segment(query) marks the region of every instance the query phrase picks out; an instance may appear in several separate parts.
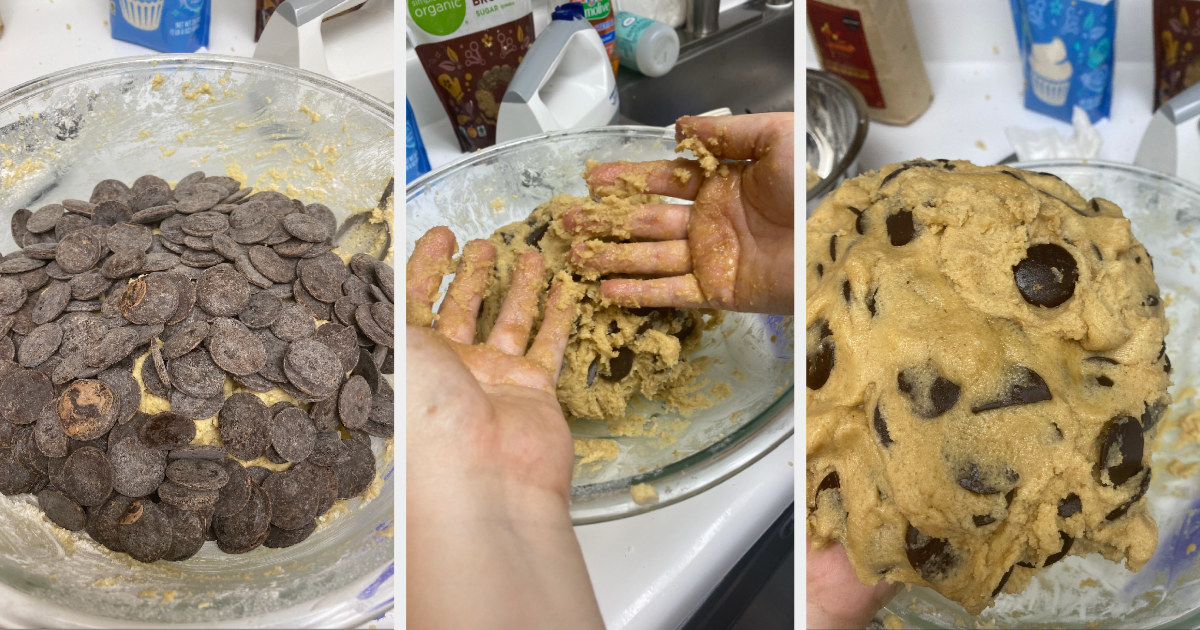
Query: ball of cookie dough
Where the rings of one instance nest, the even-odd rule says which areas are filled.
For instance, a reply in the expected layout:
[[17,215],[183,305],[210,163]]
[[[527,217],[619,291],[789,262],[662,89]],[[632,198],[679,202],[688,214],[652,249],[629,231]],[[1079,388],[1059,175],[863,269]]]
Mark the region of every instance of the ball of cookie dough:
[[964,161],[917,161],[893,165],[848,181],[823,202],[807,223],[807,531],[817,547],[836,541],[844,545],[859,579],[870,585],[882,580],[925,585],[978,614],[1001,592],[1020,592],[1037,572],[1069,555],[1097,552],[1136,571],[1153,555],[1158,533],[1143,499],[1151,478],[1149,444],[1165,408],[1171,368],[1163,343],[1168,327],[1150,259],[1117,206],[1103,199],[1087,200],[1058,177],[1000,166],[980,167]]

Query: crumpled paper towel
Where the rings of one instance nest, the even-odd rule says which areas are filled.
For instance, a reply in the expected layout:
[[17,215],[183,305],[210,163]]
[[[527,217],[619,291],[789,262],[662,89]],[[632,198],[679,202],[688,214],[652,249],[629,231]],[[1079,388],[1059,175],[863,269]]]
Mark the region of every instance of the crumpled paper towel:
[[1087,114],[1079,106],[1073,107],[1072,122],[1075,132],[1067,139],[1053,129],[1034,130],[1020,127],[1006,127],[1005,134],[1014,148],[1019,161],[1038,160],[1056,158],[1074,158],[1085,159],[1098,157],[1103,138],[1091,123]]

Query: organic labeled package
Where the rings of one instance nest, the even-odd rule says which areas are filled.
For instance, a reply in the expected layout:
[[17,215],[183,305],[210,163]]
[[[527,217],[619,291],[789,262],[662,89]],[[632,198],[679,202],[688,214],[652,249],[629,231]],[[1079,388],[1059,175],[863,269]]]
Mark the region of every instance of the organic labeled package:
[[495,144],[495,128],[501,100],[520,62],[534,39],[534,26],[530,0],[479,3],[462,0],[407,0],[407,20],[417,54],[453,127],[461,149],[465,152],[487,147]]
[[1109,115],[1111,101],[1114,52],[1113,44],[1116,31],[1116,0],[1010,0],[1012,8],[1025,79],[1025,107],[1070,123],[1073,107],[1078,106],[1086,112],[1093,123]]

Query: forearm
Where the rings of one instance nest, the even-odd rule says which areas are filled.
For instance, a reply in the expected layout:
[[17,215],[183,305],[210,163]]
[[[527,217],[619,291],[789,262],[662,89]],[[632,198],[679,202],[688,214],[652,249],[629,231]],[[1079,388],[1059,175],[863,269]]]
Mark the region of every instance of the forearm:
[[408,624],[410,628],[530,628],[603,628],[581,551],[571,525],[567,508],[557,496],[538,496],[538,492],[497,488],[482,488],[476,479],[464,484],[454,482],[410,479],[408,488],[407,575]]

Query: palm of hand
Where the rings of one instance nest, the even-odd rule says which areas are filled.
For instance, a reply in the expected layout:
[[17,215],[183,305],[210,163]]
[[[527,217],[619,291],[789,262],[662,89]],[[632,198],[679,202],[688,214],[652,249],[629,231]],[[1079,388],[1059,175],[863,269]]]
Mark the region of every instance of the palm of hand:
[[544,487],[569,500],[571,470],[574,460],[569,429],[555,394],[555,380],[543,367],[524,357],[508,355],[488,345],[466,345],[449,342],[464,365],[479,383],[478,407],[467,417],[476,418],[463,437],[468,449],[475,451],[469,459],[485,466],[498,466],[504,469],[491,472],[501,478]]
[[698,190],[688,228],[688,245],[692,257],[693,271],[704,293],[715,307],[743,311],[769,310],[770,304],[762,300],[778,293],[782,285],[791,286],[792,276],[777,274],[782,262],[791,267],[791,260],[781,260],[781,254],[792,250],[794,236],[790,165],[792,152],[790,133],[762,161],[729,167],[727,175],[717,174],[705,180]]

